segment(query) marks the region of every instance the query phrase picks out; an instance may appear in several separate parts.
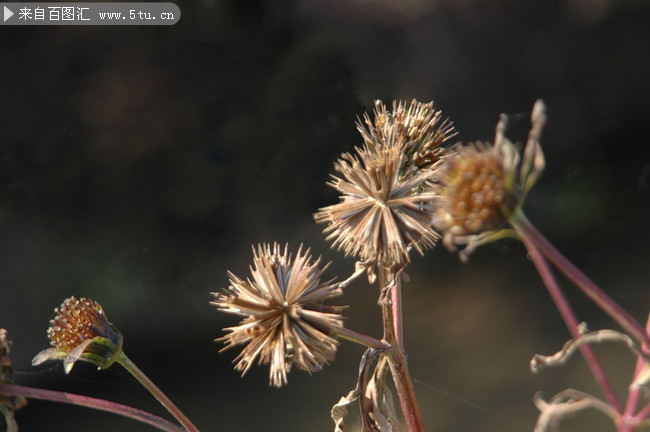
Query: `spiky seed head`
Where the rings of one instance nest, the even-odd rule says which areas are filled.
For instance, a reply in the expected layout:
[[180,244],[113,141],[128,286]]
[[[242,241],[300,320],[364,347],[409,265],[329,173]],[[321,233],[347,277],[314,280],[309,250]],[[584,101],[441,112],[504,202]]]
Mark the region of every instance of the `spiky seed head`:
[[77,360],[83,360],[97,365],[99,369],[105,369],[111,366],[118,359],[122,352],[123,336],[108,320],[100,304],[90,299],[84,298],[77,299],[73,296],[65,300],[55,311],[56,315],[54,319],[50,321],[50,326],[47,333],[51,344],[54,348],[47,349],[39,353],[32,361],[33,366],[49,360],[63,359],[66,373],[70,371]]
[[[405,155],[403,166],[399,169],[402,173],[412,170],[428,168],[440,160],[442,145],[457,134],[450,119],[442,119],[442,112],[434,109],[433,102],[423,103],[413,99],[409,105],[406,101],[393,101],[393,111],[389,111],[384,103],[379,100],[375,100],[374,119],[372,121],[367,112],[357,123],[357,127],[363,138],[365,145],[372,150],[394,143],[398,143],[402,146]],[[392,142],[390,137],[393,133],[400,139]]]
[[235,369],[245,374],[256,360],[261,364],[270,364],[270,384],[279,387],[287,383],[287,374],[293,365],[302,370],[312,372],[321,370],[323,365],[333,360],[338,346],[334,331],[342,326],[341,307],[323,305],[321,302],[343,293],[337,283],[320,281],[325,268],[319,268],[320,259],[312,261],[309,250],[303,251],[301,245],[294,260],[286,245],[283,251],[278,243],[258,245],[257,251],[253,247],[254,263],[251,269],[251,278],[244,280],[229,272],[230,285],[222,293],[213,293],[215,299],[212,303],[222,311],[244,317],[239,325],[223,329],[230,333],[216,341],[225,343],[225,349],[238,345],[246,345],[235,361]]
[[[335,164],[335,169],[341,176],[332,176],[333,180],[327,183],[341,194],[339,203],[321,209],[314,215],[316,222],[329,224],[324,231],[336,247],[368,264],[376,263],[395,269],[401,268],[409,261],[408,252],[412,247],[422,254],[424,249],[432,247],[440,236],[431,227],[434,192],[432,184],[436,177],[435,168],[442,156],[441,145],[456,134],[450,121],[441,119],[442,113],[434,109],[433,102],[423,103],[414,100],[410,103],[394,101],[392,113],[381,101],[375,101],[374,120],[367,113],[356,123],[364,141],[364,148],[355,148],[356,154],[344,153]],[[368,266],[370,279],[372,266]]]
[[412,247],[422,254],[424,249],[434,245],[439,236],[432,228],[431,223],[435,194],[432,184],[436,174],[432,169],[413,171],[401,175],[400,170],[404,163],[405,157],[402,144],[397,143],[401,138],[393,132],[385,141],[386,145],[371,150],[367,145],[362,149],[357,148],[357,155],[343,154],[335,166],[341,177],[332,176],[333,180],[328,184],[341,194],[339,203],[321,209],[314,215],[316,222],[329,224],[324,230],[328,240],[333,240],[333,246],[343,250],[345,254],[359,257],[362,261],[379,263],[388,267],[405,265],[408,261],[408,250]]

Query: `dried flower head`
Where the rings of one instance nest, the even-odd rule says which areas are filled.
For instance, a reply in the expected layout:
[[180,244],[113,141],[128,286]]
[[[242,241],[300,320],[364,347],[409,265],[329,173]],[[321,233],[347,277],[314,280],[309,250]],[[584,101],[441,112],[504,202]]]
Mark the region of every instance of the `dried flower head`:
[[496,129],[495,144],[479,143],[455,147],[455,152],[447,156],[439,171],[441,190],[434,218],[434,224],[444,235],[444,245],[453,250],[455,243],[468,245],[459,257],[464,260],[478,246],[511,233],[503,230],[504,226],[520,207],[526,194],[541,174],[544,167],[544,159],[539,140],[545,120],[545,106],[539,99],[534,106],[531,118],[532,124],[522,163],[514,144],[503,136],[508,118],[502,115]]
[[49,360],[63,359],[65,372],[69,373],[76,361],[81,360],[95,364],[100,369],[106,369],[119,359],[122,352],[123,336],[108,320],[101,306],[91,299],[70,297],[63,302],[61,306],[55,309],[56,317],[50,321],[48,336],[53,347],[42,351],[33,358],[32,364],[37,365]]
[[[0,383],[9,384],[15,384],[12,365],[10,358],[10,348],[11,342],[8,338],[6,329],[0,327]],[[27,401],[23,396],[11,396],[0,394],[0,412],[4,413],[5,421],[9,424],[15,424],[15,420],[13,418],[13,412],[26,405]]]
[[338,343],[334,335],[336,329],[342,327],[342,317],[338,314],[340,307],[321,305],[322,301],[339,295],[343,292],[336,283],[319,281],[326,267],[319,269],[320,259],[312,263],[309,249],[303,252],[301,245],[294,260],[285,245],[284,252],[278,244],[274,242],[273,247],[267,244],[259,245],[257,251],[253,247],[254,263],[251,267],[252,279],[243,280],[229,272],[230,286],[221,293],[212,293],[216,298],[212,303],[223,311],[245,317],[238,326],[223,329],[231,333],[215,341],[226,343],[223,349],[242,344],[248,344],[235,359],[237,369],[245,374],[258,357],[258,364],[270,364],[270,383],[277,387],[286,384],[288,372],[293,364],[299,369],[311,372],[321,370],[323,364],[333,360],[337,349]]
[[[328,240],[334,240],[334,246],[344,251],[346,255],[358,256],[364,263],[378,263],[385,267],[402,268],[409,260],[408,251],[412,247],[422,254],[424,249],[434,245],[439,236],[431,227],[432,201],[435,195],[432,183],[436,176],[435,169],[441,158],[441,145],[455,135],[452,124],[447,120],[441,121],[441,112],[434,109],[432,102],[424,104],[414,100],[408,105],[404,102],[393,102],[393,111],[389,112],[381,101],[375,101],[374,122],[366,112],[364,116],[365,127],[360,120],[357,125],[365,143],[364,148],[356,148],[357,156],[346,152],[335,164],[335,170],[341,174],[342,178],[334,176],[329,185],[341,193],[340,203],[319,209],[314,216],[317,222],[330,224],[324,230]],[[368,266],[369,276],[373,279],[371,266]]]
[[445,201],[453,201],[453,205],[446,205],[442,213],[446,230],[458,234],[469,235],[500,228],[504,225],[519,203],[522,192],[516,188],[507,188],[507,185],[515,185],[513,180],[514,172],[505,172],[503,156],[487,143],[476,142],[467,146],[460,146],[456,148],[456,154],[450,157],[440,175],[441,179],[446,187]]
[[404,165],[401,169],[402,173],[415,169],[423,169],[431,166],[440,160],[443,144],[458,133],[454,131],[453,123],[447,119],[442,120],[442,112],[434,109],[433,102],[423,103],[413,99],[409,105],[404,101],[393,101],[393,111],[389,112],[384,104],[380,100],[375,100],[374,122],[366,112],[363,117],[365,127],[361,121],[357,121],[357,127],[362,136],[367,147],[371,149],[375,149],[391,144],[390,135],[394,134],[401,138],[399,142],[405,154]]
[[389,144],[372,151],[367,147],[357,149],[357,157],[346,152],[334,166],[343,178],[334,176],[329,185],[341,193],[340,202],[320,209],[314,216],[317,222],[330,224],[324,229],[328,240],[334,239],[334,246],[344,251],[346,255],[358,256],[362,261],[380,263],[387,267],[405,265],[408,261],[408,251],[411,246],[422,254],[424,249],[434,245],[439,236],[430,225],[435,195],[431,182],[436,175],[432,168],[400,176],[400,169],[406,156],[399,145],[393,143],[400,138],[394,132],[384,141]]

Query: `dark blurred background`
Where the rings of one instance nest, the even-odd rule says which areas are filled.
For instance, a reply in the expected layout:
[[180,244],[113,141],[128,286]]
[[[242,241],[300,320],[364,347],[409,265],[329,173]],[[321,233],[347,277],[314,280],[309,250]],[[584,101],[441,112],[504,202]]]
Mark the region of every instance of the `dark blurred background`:
[[[343,279],[353,271],[354,262],[331,250],[311,216],[318,208],[338,201],[335,192],[325,185],[337,155],[361,143],[354,121],[378,99],[432,100],[456,123],[459,141],[491,140],[499,112],[513,114],[508,136],[514,141],[526,138],[529,111],[536,97],[545,99],[550,117],[542,141],[548,167],[524,207],[529,218],[571,259],[643,323],[650,305],[649,200],[650,3],[639,0],[405,0],[263,1],[199,0],[177,2],[183,14],[179,24],[169,27],[1,27],[0,36],[0,322],[14,342],[12,355],[18,383],[108,398],[168,416],[119,366],[98,373],[92,365],[80,364],[66,377],[60,363],[31,368],[30,359],[48,344],[46,330],[54,308],[70,295],[93,297],[125,336],[125,351],[204,431],[235,430],[330,431],[329,407],[353,387],[362,349],[343,342],[335,362],[314,376],[292,370],[287,388],[268,388],[268,368],[256,367],[242,380],[230,364],[238,350],[218,354],[222,328],[238,322],[209,305],[210,293],[227,285],[226,270],[247,277],[252,244],[275,241],[304,244],[333,264],[327,276]],[[569,386],[600,395],[582,359],[576,358],[563,367],[532,376],[527,365],[533,353],[551,354],[569,337],[521,244],[511,240],[480,248],[465,266],[441,247],[413,259],[405,292],[405,346],[429,431],[532,431],[538,413],[531,398],[540,389],[547,398]],[[137,431],[154,429],[116,416],[34,400],[16,415],[22,432],[49,430]],[[348,304],[347,326],[379,337],[381,329],[376,287],[360,280],[337,303]],[[621,397],[628,386],[635,358],[619,345],[597,348]],[[577,315],[594,329],[616,326],[562,279]],[[590,411],[564,423],[562,430],[613,431],[606,417]],[[358,424],[358,411],[350,413],[350,431]]]

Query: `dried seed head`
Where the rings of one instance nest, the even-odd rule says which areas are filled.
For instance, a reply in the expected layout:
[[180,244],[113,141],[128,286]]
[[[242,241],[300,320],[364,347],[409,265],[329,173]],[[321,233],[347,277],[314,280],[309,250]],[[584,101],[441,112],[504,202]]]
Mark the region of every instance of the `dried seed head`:
[[519,153],[513,144],[504,135],[508,117],[502,114],[496,128],[495,144],[483,143],[476,143],[465,146],[457,146],[444,157],[444,161],[439,169],[439,196],[433,221],[433,225],[444,234],[444,244],[450,249],[454,249],[454,244],[464,244],[468,246],[459,255],[464,260],[479,245],[507,235],[504,226],[520,207],[527,193],[539,177],[544,167],[544,159],[539,140],[546,118],[544,103],[539,99],[534,105],[531,117],[531,128],[521,164]]
[[108,320],[101,306],[93,300],[82,298],[78,300],[73,296],[64,301],[61,306],[55,309],[57,315],[50,323],[48,334],[51,344],[55,347],[42,351],[31,362],[36,365],[48,360],[59,359],[64,359],[64,368],[68,374],[77,360],[83,360],[97,365],[99,369],[105,369],[112,365],[119,357],[122,352],[123,337]]
[[[341,193],[340,203],[322,208],[314,215],[316,222],[329,224],[324,231],[337,248],[370,264],[377,263],[386,267],[401,268],[409,261],[408,252],[412,246],[422,255],[423,250],[434,245],[439,236],[431,227],[432,201],[435,195],[432,183],[435,178],[435,167],[440,160],[442,151],[440,146],[455,135],[452,124],[447,120],[441,121],[441,112],[434,110],[432,101],[425,104],[413,100],[409,105],[405,102],[393,101],[393,111],[389,112],[381,101],[375,101],[374,122],[367,113],[363,117],[365,125],[359,119],[357,126],[365,143],[364,148],[356,148],[356,156],[345,152],[335,164],[335,168],[343,177],[334,177],[328,184]],[[368,266],[370,276],[372,266]]]
[[222,311],[244,317],[239,325],[225,329],[229,334],[216,340],[225,343],[225,349],[242,344],[248,344],[235,359],[235,368],[245,374],[257,358],[259,364],[270,364],[270,383],[277,387],[286,384],[288,371],[294,363],[298,369],[312,372],[321,370],[323,364],[333,360],[338,346],[334,330],[342,327],[342,317],[338,314],[340,307],[321,305],[322,301],[339,295],[343,292],[336,283],[319,281],[325,268],[319,269],[320,259],[312,262],[308,250],[302,252],[301,245],[294,260],[285,245],[284,252],[276,242],[272,247],[267,244],[259,245],[257,251],[253,248],[254,264],[251,268],[252,279],[243,280],[229,272],[230,286],[221,293],[212,293],[216,298],[212,303]]
[[476,143],[466,146],[456,148],[457,153],[450,156],[439,173],[441,182],[445,185],[444,204],[436,214],[436,223],[442,230],[465,236],[500,228],[505,224],[518,205],[522,193],[512,186],[514,173],[505,171],[501,156],[488,144]]
[[357,148],[357,157],[346,152],[334,166],[343,178],[334,176],[329,185],[341,193],[341,202],[321,209],[314,215],[316,222],[329,224],[324,231],[328,240],[334,240],[334,246],[344,251],[346,255],[358,256],[362,261],[378,262],[385,266],[404,266],[408,261],[408,251],[411,246],[422,254],[424,249],[434,245],[439,236],[430,225],[435,195],[431,182],[434,178],[436,171],[429,169],[400,174],[406,156],[402,150],[399,137],[393,133],[383,142],[387,144],[372,150],[366,146],[362,149]]
[[392,133],[397,136],[405,154],[403,165],[400,169],[402,174],[411,170],[428,168],[440,160],[441,146],[458,133],[454,131],[453,123],[447,119],[442,120],[442,112],[434,109],[433,102],[423,103],[413,99],[409,105],[404,101],[393,101],[393,111],[389,112],[384,104],[380,100],[375,101],[374,123],[366,112],[363,118],[365,127],[361,121],[357,121],[357,127],[362,136],[367,147],[371,149],[376,149],[390,144]]

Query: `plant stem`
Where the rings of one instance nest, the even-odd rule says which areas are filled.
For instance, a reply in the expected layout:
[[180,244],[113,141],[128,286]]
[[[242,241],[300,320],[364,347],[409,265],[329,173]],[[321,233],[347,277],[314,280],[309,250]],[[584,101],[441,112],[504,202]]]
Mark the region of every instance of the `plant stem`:
[[511,218],[511,222],[521,236],[526,238],[531,242],[569,279],[589,298],[595,303],[614,320],[632,337],[642,344],[648,344],[648,339],[642,326],[624,309],[613,300],[564,256],[531,224],[520,209]]
[[[624,410],[622,415],[617,425],[618,432],[631,432],[635,430],[635,424],[644,418],[638,419],[634,416],[641,396],[640,389],[633,389],[629,391]],[[635,369],[632,382],[636,378],[643,368],[645,361],[639,356]]]
[[[633,431],[638,424],[650,415],[650,404],[647,405],[635,415],[634,413],[637,408],[642,392],[641,388],[637,388],[630,390],[626,404],[624,414],[622,420],[621,432]],[[645,360],[639,355],[634,374],[631,382],[634,383],[646,364]],[[650,313],[645,326],[646,334],[650,335]],[[650,348],[647,344],[641,344],[641,350],[647,354]]]
[[391,372],[396,388],[404,416],[409,432],[425,432],[426,430],[411,378],[404,352],[400,347],[394,347],[388,351],[386,355],[388,359]]
[[[398,344],[395,333],[396,326],[393,314],[393,302],[388,302],[386,298],[382,298],[380,302],[382,310],[384,337],[384,341],[391,346],[384,354],[388,360],[391,372],[396,388],[401,407],[407,427],[409,432],[425,432],[425,428],[418,402],[415,393],[407,362],[405,353],[401,346]],[[400,277],[394,274],[389,274],[389,270],[378,265],[379,284],[383,293],[388,287],[389,282]],[[393,284],[391,291],[395,286]]]
[[338,336],[345,339],[376,350],[379,351],[384,351],[389,348],[389,345],[385,342],[376,338],[342,327],[338,328],[332,330]]
[[391,298],[392,310],[394,325],[394,331],[397,345],[404,350],[403,335],[403,325],[402,302],[401,277],[398,273],[395,277],[395,281],[394,285],[391,289]]
[[650,415],[650,403],[648,403],[635,415],[633,421],[637,427],[638,427],[640,423],[647,419]]
[[164,431],[169,432],[184,432],[184,429],[166,420],[149,413],[121,404],[105,400],[74,394],[49,390],[21,386],[12,384],[4,384],[0,383],[0,394],[4,394],[29,398],[70,404],[113,413],[145,423]]
[[139,368],[122,352],[121,358],[117,361],[142,384],[165,408],[179,421],[188,432],[199,432],[198,428],[188,419],[185,415]]
[[[545,285],[573,338],[576,339],[581,335],[578,329],[579,322],[569,303],[554,277],[550,268],[547,262],[537,248],[527,236],[525,232],[521,232],[515,225]],[[620,413],[622,410],[621,405],[591,346],[587,345],[581,345],[580,349],[583,356],[610,405]]]

